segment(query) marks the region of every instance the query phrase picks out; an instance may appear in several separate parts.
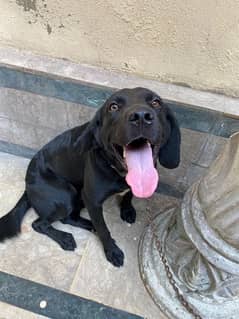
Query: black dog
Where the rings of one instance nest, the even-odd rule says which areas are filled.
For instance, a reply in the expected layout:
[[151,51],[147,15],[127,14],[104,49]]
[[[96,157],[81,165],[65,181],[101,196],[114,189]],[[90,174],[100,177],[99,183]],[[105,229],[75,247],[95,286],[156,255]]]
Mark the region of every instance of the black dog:
[[[65,250],[73,250],[77,247],[72,234],[55,229],[52,225],[53,222],[58,221],[90,230],[96,231],[103,245],[106,257],[116,267],[123,265],[124,255],[113,239],[105,223],[102,211],[102,205],[105,199],[111,195],[128,189],[120,204],[121,218],[129,223],[134,223],[137,214],[131,203],[133,194],[138,197],[148,197],[152,195],[158,185],[158,174],[155,168],[157,160],[166,168],[174,168],[178,166],[180,161],[180,132],[177,122],[169,108],[164,104],[158,95],[147,89],[141,88],[123,89],[113,94],[97,112],[93,119],[81,126],[69,130],[58,136],[42,148],[32,159],[27,169],[25,191],[18,203],[9,213],[0,219],[0,241],[13,236],[20,232],[20,226],[23,218],[29,208],[33,207],[39,217],[32,225],[35,230],[52,238]],[[92,220],[90,221],[80,216],[80,211],[85,206]]]

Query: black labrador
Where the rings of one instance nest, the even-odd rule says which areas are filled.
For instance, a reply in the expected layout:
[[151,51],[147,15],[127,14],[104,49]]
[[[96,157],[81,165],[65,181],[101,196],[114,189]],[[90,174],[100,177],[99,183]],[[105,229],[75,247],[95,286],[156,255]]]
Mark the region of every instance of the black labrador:
[[[59,244],[64,250],[73,250],[77,247],[72,234],[55,229],[51,224],[57,221],[86,229],[97,233],[103,245],[106,257],[113,265],[118,267],[123,265],[124,255],[112,237],[103,217],[102,204],[110,195],[128,190],[122,198],[120,205],[121,218],[129,223],[135,222],[136,213],[131,203],[132,195],[143,198],[150,197],[154,192],[158,183],[158,172],[156,168],[157,160],[165,167],[170,169],[178,167],[180,160],[180,131],[176,120],[172,112],[156,93],[144,88],[136,88],[132,89],[122,89],[112,95],[96,113],[93,119],[83,125],[71,129],[56,137],[41,149],[32,159],[28,167],[25,180],[26,184],[25,190],[21,198],[11,211],[0,219],[0,241],[14,236],[19,233],[22,220],[30,206],[34,208],[39,217],[31,224],[37,232],[47,235]],[[85,206],[88,210],[91,221],[80,216],[80,212]]]

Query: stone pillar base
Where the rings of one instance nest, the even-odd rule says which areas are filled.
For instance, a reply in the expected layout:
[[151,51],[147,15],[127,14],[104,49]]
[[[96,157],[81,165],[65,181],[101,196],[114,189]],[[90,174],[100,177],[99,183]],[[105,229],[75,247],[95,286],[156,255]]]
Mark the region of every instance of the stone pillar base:
[[192,185],[185,195],[180,208],[173,208],[157,215],[153,223],[154,235],[150,226],[146,230],[142,238],[139,249],[140,270],[144,282],[148,290],[155,301],[170,318],[185,319],[195,318],[180,304],[165,272],[165,267],[156,248],[155,241],[155,235],[160,241],[163,252],[172,275],[183,297],[197,312],[204,319],[234,319],[239,318],[239,132],[230,137],[224,149],[211,166],[205,175],[199,181]]
[[[152,298],[162,311],[171,319],[195,319],[181,304],[178,300],[166,274],[164,265],[161,260],[155,245],[155,241],[150,227],[147,228],[142,236],[139,248],[139,261],[141,277],[145,285],[145,286]],[[175,276],[172,278],[174,278],[180,291],[184,297],[202,317],[204,319],[235,319],[239,318],[239,296],[237,297],[227,299],[223,298],[216,301],[209,296],[190,290]],[[165,248],[166,244],[166,240],[172,227],[176,225],[176,217],[179,212],[180,208],[172,208],[156,216],[153,222],[157,227],[157,235],[160,239],[163,247]]]

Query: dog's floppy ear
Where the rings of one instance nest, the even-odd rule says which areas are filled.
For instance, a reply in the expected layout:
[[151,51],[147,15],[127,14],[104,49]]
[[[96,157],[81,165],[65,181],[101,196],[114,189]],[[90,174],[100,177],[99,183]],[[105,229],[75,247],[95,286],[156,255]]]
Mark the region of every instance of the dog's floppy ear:
[[159,152],[159,161],[161,165],[169,169],[177,168],[180,162],[180,155],[181,135],[179,127],[179,126],[175,117],[173,113],[169,108],[169,107],[164,104],[165,109],[166,113],[166,118],[169,123],[170,127],[170,131],[169,136],[165,143],[162,147]]
[[100,108],[96,113],[92,120],[88,123],[86,127],[83,131],[81,135],[78,137],[74,144],[74,147],[81,151],[86,151],[93,147],[95,144],[99,145],[100,143],[99,128],[100,130],[102,120],[102,116],[101,115],[102,111]]

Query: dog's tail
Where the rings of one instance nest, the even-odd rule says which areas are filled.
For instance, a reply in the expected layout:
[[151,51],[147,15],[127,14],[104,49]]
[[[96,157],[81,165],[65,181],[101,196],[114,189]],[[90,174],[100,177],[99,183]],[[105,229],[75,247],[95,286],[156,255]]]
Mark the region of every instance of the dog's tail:
[[25,191],[20,199],[17,203],[15,207],[7,214],[1,218],[0,219],[0,242],[6,240],[4,239],[10,238],[15,236],[20,232],[22,220],[27,211],[31,206],[27,197],[27,195],[26,191]]

